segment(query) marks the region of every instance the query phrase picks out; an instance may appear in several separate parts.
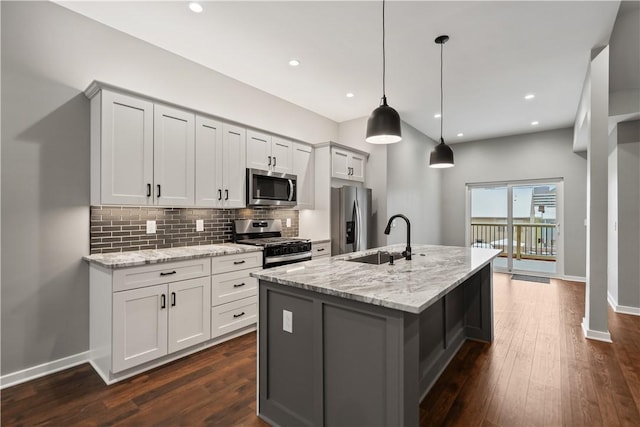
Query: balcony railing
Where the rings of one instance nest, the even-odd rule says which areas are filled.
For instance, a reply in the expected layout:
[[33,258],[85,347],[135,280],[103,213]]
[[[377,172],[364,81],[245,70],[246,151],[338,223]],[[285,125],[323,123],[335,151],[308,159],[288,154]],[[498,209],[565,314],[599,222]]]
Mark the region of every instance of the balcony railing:
[[[513,224],[513,239],[511,243],[514,259],[530,259],[539,260],[556,261],[556,228],[554,224],[527,223],[520,223],[518,224]],[[485,247],[489,248],[502,249],[501,257],[506,257],[509,244],[507,230],[507,224],[485,223],[471,223],[471,246],[476,247]]]

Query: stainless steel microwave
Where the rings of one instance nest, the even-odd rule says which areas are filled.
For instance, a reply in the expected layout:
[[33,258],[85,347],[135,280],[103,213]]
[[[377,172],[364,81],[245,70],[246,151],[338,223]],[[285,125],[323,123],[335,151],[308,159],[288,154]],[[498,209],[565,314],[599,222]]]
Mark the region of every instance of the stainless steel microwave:
[[296,206],[297,202],[297,188],[296,183],[297,179],[296,175],[256,169],[247,169],[247,206],[285,206],[287,207]]

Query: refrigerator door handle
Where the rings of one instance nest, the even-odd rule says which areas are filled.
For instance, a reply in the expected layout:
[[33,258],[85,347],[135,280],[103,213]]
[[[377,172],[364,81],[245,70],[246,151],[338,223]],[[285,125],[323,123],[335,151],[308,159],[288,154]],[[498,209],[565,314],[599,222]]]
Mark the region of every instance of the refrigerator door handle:
[[360,241],[361,239],[361,216],[359,204],[357,198],[354,203],[355,207],[355,217],[356,215],[355,222],[356,226],[355,227],[356,229],[354,247],[354,251],[360,251],[361,249]]
[[357,200],[354,200],[353,204],[351,221],[353,224],[353,241],[352,245],[353,251],[354,252],[358,251],[358,234],[359,234],[357,205]]

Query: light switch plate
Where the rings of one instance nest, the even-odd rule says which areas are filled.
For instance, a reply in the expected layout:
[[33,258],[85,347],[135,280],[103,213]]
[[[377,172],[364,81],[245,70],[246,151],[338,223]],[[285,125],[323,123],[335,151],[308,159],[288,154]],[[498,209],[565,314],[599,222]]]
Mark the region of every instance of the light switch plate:
[[146,234],[155,234],[156,232],[156,221],[154,220],[147,220],[146,223]]
[[196,220],[196,231],[201,232],[199,231],[204,231],[204,221],[202,220]]
[[291,312],[287,310],[283,310],[283,331],[290,333],[293,333],[292,316],[292,312]]

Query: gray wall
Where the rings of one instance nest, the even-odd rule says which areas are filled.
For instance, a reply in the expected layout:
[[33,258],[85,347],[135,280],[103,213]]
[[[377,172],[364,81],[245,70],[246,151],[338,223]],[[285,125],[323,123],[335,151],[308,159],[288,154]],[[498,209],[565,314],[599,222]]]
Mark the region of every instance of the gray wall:
[[[400,143],[389,145],[387,149],[387,208],[388,216],[399,213],[406,215],[411,221],[412,243],[441,244],[441,181],[442,171],[428,167],[429,155],[436,143],[432,140],[408,124],[402,123],[403,138]],[[399,220],[387,239],[389,244],[406,242],[406,235],[404,221]]]
[[336,140],[337,123],[81,16],[50,2],[2,2],[1,24],[2,86],[2,255],[2,375],[88,350],[88,270],[81,257],[89,253],[89,103],[82,93],[90,82],[96,79],[290,137],[311,142]]
[[618,280],[617,305],[640,308],[640,285],[638,281],[640,277],[640,121],[618,123],[618,141],[617,172],[618,196],[617,222],[618,252]]
[[584,223],[586,216],[586,161],[584,157],[572,151],[573,130],[568,128],[563,129],[470,142],[452,145],[455,159],[455,167],[442,170],[442,243],[446,245],[465,245],[465,225],[466,184],[476,183],[555,178],[564,178],[564,222],[561,226],[564,232],[565,268],[564,275],[585,277],[585,256],[586,234]]

